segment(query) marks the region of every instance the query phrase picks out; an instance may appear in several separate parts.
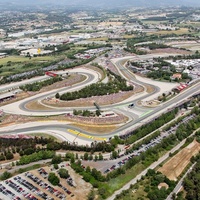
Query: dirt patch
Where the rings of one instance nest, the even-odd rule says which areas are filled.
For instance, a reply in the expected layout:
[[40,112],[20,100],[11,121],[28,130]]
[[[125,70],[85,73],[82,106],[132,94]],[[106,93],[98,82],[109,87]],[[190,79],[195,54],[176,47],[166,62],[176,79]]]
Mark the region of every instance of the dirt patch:
[[153,86],[146,84],[144,84],[145,88],[146,88],[146,92],[149,93],[150,93],[154,92],[155,88]]
[[92,125],[99,125],[104,126],[120,124],[125,123],[128,119],[129,118],[121,114],[118,114],[112,117],[111,116],[109,117],[89,117],[77,116],[71,115],[73,116],[66,116],[66,119],[69,121],[82,124],[86,124],[92,127],[95,127]]
[[52,110],[52,109],[41,104],[37,101],[32,101],[26,104],[26,108],[30,110]]
[[142,101],[144,102],[140,101],[138,105],[141,105],[147,108],[153,108],[158,106],[159,104],[160,106],[160,102],[156,100],[151,100],[153,101]]
[[72,199],[75,200],[80,200],[87,199],[87,196],[92,188],[92,185],[91,187],[90,183],[85,182],[80,175],[75,172],[70,166],[66,166],[66,168],[68,171],[70,175],[75,182],[76,184],[76,188],[72,187],[70,188],[72,193],[75,195]]
[[116,22],[114,21],[112,22],[101,22],[100,25],[103,26],[111,26],[122,25],[124,23],[120,22]]
[[163,53],[168,53],[183,54],[189,54],[192,52],[185,50],[184,50],[173,48],[165,48],[163,49],[159,49],[151,50],[147,53],[155,54],[160,53],[158,54]]
[[[10,162],[8,163],[13,162],[20,159],[20,155],[17,153],[16,153],[12,155],[14,155],[14,158],[10,160],[8,160],[0,161],[0,165],[3,164],[7,163]],[[11,165],[10,163],[9,166]]]
[[[61,115],[53,116],[41,117],[27,116],[10,114],[6,114],[2,119],[1,117],[1,122],[0,127],[3,127],[15,124],[19,124],[31,122],[44,121],[63,121],[61,122],[66,121],[66,123],[70,122],[79,123],[88,127],[89,130],[90,126],[88,125],[102,125],[100,126],[105,125],[105,127],[107,126],[108,127],[103,130],[111,128],[108,125],[115,125],[126,122],[128,119],[127,117],[121,114],[117,116],[113,117],[100,118],[96,117],[97,118],[81,117],[77,117]],[[94,130],[91,126],[91,130],[93,131]]]
[[113,131],[116,130],[117,127],[112,125],[103,126],[105,125],[97,126],[99,125],[93,126],[81,124],[75,124],[77,123],[73,124],[74,126],[82,129],[89,132],[94,133],[102,134],[103,133],[108,133]]
[[157,170],[159,171],[165,175],[171,180],[172,180],[176,181],[177,179],[183,171],[188,164],[189,164],[191,157],[197,155],[200,150],[200,143],[196,142],[198,141],[193,141],[193,142],[183,149],[177,154],[174,156],[168,161],[162,167]]

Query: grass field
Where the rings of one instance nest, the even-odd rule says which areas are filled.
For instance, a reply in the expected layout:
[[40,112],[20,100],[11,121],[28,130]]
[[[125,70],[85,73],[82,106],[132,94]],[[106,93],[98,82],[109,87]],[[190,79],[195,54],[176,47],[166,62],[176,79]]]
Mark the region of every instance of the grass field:
[[200,27],[200,22],[189,22],[187,23],[179,24],[178,26],[180,27],[187,26]]
[[0,59],[0,75],[3,76],[19,73],[21,73],[25,71],[29,71],[35,69],[41,68],[41,64],[43,63],[55,61],[58,61],[63,56],[54,57],[56,56],[48,56],[34,57],[30,59],[26,57],[20,56],[8,56],[8,57]]
[[51,56],[44,56],[38,57],[34,57],[30,59],[28,57],[18,56],[10,56],[0,59],[0,65],[2,65],[3,63],[3,65],[10,61],[14,63],[25,62],[36,62],[41,61],[39,62],[46,61],[44,62],[49,61],[55,60],[55,57]]
[[132,168],[126,171],[126,173],[121,175],[116,178],[111,179],[111,180],[107,182],[109,183],[107,183],[109,187],[108,190],[109,193],[112,194],[117,190],[124,186],[124,185],[130,181],[145,169],[145,166],[140,163],[136,165]]

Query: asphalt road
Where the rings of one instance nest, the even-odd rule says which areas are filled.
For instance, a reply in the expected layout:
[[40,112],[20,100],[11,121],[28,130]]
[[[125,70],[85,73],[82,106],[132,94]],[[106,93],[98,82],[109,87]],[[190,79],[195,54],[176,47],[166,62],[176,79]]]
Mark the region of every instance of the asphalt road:
[[[91,83],[95,78],[92,74],[84,72],[84,73],[82,72],[81,74],[86,76],[87,78],[87,79],[80,83],[78,83],[72,86],[70,86],[63,88],[57,90],[52,92],[52,91],[49,92],[45,94],[42,94],[38,97],[32,97],[32,98],[22,102],[19,106],[21,110],[33,113],[33,112],[37,112],[39,111],[37,110],[31,110],[27,109],[26,104],[30,102],[31,101],[41,100],[46,98],[49,97],[54,97],[56,93],[62,94],[66,92],[67,91],[74,91],[78,89],[76,88],[80,89],[83,88]],[[73,110],[70,108],[64,108],[66,109],[60,108],[56,108],[57,113],[59,111],[64,112]],[[55,110],[41,110],[38,112],[44,113],[47,115],[52,112],[55,112]]]
[[152,164],[147,168],[139,174],[133,179],[128,183],[125,185],[120,189],[114,192],[114,194],[108,198],[106,199],[109,200],[114,200],[116,196],[116,195],[120,194],[123,190],[125,190],[129,189],[131,184],[133,185],[137,183],[137,181],[141,179],[142,177],[142,176],[146,175],[147,171],[150,169],[154,169],[165,160],[168,158],[170,153],[173,153],[181,147],[185,143],[186,139],[184,140],[171,150],[163,156],[157,161]]
[[196,164],[196,161],[187,171],[181,179],[180,179],[178,183],[174,189],[166,199],[167,200],[172,200],[172,197],[173,193],[178,194],[179,191],[181,190],[184,178],[186,177],[188,173],[190,173]]

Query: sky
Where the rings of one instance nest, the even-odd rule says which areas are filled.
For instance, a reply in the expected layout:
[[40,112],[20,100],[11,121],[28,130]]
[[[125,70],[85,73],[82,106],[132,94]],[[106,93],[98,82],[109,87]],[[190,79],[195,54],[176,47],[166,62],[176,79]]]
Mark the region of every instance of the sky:
[[151,6],[149,7],[156,6],[182,6],[200,6],[200,0],[0,0],[0,2],[12,3],[20,5],[39,5],[46,4],[50,5],[51,4],[55,4],[59,5],[63,4],[67,6],[68,5],[80,6],[84,6],[99,7],[97,6],[104,7],[120,7],[137,6],[135,7],[142,6]]

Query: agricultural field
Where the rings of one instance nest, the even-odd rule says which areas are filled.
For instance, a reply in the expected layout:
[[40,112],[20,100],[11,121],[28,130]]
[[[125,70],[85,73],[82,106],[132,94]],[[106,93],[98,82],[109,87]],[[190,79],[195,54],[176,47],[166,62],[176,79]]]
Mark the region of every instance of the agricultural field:
[[194,42],[196,43],[192,42],[184,42],[186,43],[182,42],[178,43],[174,42],[176,43],[172,44],[174,43],[170,44],[174,47],[181,48],[189,49],[187,50],[193,51],[197,51],[198,50],[199,52],[200,48],[200,43]]
[[194,140],[193,142],[183,149],[178,153],[174,156],[160,168],[157,170],[159,171],[163,174],[168,178],[171,180],[172,180],[176,181],[177,179],[181,174],[186,167],[190,162],[191,157],[197,155],[200,150],[200,143]]
[[189,32],[187,28],[181,28],[178,30],[163,30],[155,32],[149,33],[146,35],[153,35],[151,34],[160,35],[175,34],[179,35],[186,34],[190,33]]
[[154,21],[146,20],[142,20],[143,23],[148,25],[149,24],[155,24],[156,25],[161,24],[168,23],[167,19],[166,21],[162,20],[164,21]]
[[[35,69],[41,68],[41,64],[44,63],[56,61],[58,61],[62,58],[58,56],[57,57],[51,56],[46,56],[34,57],[30,59],[28,57],[16,56],[8,56],[8,57],[0,59],[0,76],[4,76],[19,73],[21,73],[25,71],[29,71]],[[64,60],[64,57],[63,58]]]

